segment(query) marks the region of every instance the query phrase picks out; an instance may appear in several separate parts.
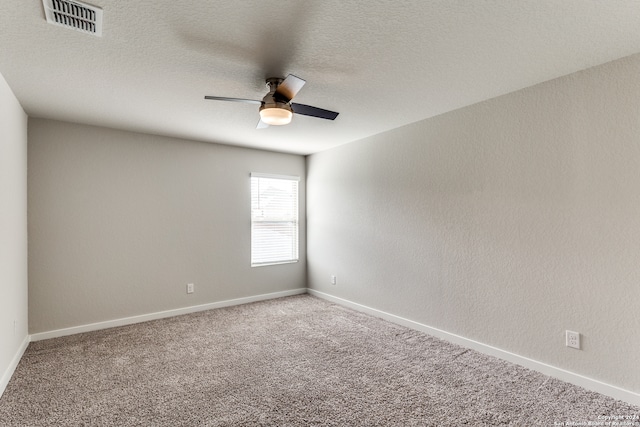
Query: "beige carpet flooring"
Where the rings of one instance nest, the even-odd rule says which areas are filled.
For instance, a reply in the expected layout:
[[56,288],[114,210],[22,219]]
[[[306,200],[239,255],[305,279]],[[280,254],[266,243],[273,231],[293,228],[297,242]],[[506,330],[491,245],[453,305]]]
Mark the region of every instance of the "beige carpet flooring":
[[506,362],[443,341],[424,334],[306,295],[301,295],[31,343],[0,401],[0,426],[452,426],[513,425],[524,426],[598,422],[607,417],[631,417],[640,415],[640,408],[580,388]]

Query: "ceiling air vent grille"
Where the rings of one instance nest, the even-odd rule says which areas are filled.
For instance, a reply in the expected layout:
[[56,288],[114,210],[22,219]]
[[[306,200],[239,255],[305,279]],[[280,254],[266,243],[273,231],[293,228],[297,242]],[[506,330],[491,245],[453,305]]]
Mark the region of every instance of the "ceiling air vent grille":
[[43,3],[47,22],[98,36],[102,36],[102,9],[73,0],[43,0]]

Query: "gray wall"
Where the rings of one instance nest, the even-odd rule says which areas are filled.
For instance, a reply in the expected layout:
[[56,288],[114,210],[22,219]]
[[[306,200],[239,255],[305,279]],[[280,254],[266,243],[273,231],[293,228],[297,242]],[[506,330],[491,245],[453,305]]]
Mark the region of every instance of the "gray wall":
[[[640,392],[640,314],[640,56],[633,56],[311,156],[307,160],[308,287],[355,302],[636,392]],[[578,351],[564,346],[565,329],[583,333],[583,350]],[[337,274],[337,286],[330,285],[329,276]]]
[[[31,334],[237,298],[302,288],[306,283],[304,210],[305,202],[304,157],[161,137],[40,119],[29,119],[29,126],[29,325]],[[301,176],[301,263],[255,268],[250,268],[250,196],[249,175],[251,171]],[[195,283],[195,294],[186,295],[186,283]]]
[[17,359],[28,336],[27,313],[28,306],[27,297],[28,288],[27,247],[27,116],[1,74],[0,76],[0,395],[4,389]]

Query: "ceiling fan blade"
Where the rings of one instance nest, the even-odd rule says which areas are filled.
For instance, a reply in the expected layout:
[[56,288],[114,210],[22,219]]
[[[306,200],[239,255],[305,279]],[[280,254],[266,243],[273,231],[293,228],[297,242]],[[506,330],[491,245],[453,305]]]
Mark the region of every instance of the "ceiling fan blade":
[[320,118],[324,119],[333,120],[337,117],[339,113],[315,107],[307,105],[295,103],[290,103],[294,113],[304,115]]
[[222,97],[214,96],[205,96],[204,99],[209,100],[229,101],[236,102],[250,103],[257,104],[262,104],[262,101],[258,100],[256,100],[237,98]]
[[306,81],[296,76],[290,74],[278,85],[275,93],[280,97],[284,98],[288,101],[292,100],[304,85]]
[[269,128],[270,126],[270,125],[266,123],[261,120],[259,120],[258,125],[257,123],[256,129],[262,129]]

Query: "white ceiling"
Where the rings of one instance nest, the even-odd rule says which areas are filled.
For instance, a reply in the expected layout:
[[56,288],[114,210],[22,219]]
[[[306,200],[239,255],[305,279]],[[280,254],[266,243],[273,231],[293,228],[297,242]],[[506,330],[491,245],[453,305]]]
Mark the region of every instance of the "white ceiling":
[[[609,61],[640,52],[640,2],[636,0],[385,0],[353,1],[250,0],[242,1],[202,0],[92,0],[88,2],[104,9],[103,37],[96,37],[46,23],[41,0],[3,0],[0,4],[0,70],[28,115],[169,136],[302,154],[317,152]],[[308,81],[294,101],[340,112],[335,122],[296,115],[291,125],[257,130],[258,109],[257,105],[203,100],[204,95],[261,99],[267,91],[263,79],[292,73]]]

